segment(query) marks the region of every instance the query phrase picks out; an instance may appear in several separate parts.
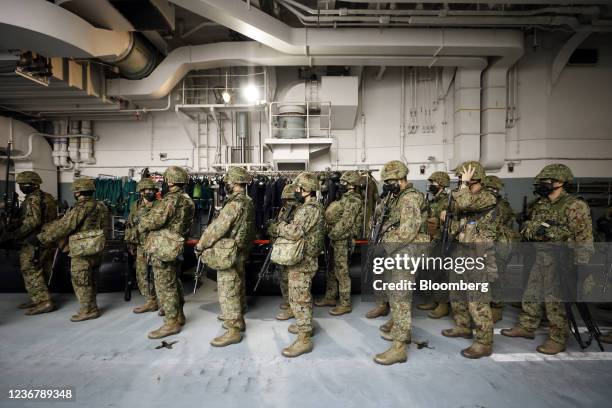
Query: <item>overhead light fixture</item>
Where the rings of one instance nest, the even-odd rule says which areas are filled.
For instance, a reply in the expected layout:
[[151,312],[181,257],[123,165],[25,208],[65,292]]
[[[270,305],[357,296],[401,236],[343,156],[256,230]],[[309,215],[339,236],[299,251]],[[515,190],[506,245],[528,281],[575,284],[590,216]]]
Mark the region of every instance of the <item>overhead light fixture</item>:
[[229,90],[224,90],[222,93],[222,97],[223,101],[225,104],[229,104],[231,101],[231,94],[227,91]]
[[245,88],[244,87],[242,92],[244,97],[248,102],[253,103],[257,102],[259,99],[259,92],[258,88],[254,85],[253,84],[249,84]]

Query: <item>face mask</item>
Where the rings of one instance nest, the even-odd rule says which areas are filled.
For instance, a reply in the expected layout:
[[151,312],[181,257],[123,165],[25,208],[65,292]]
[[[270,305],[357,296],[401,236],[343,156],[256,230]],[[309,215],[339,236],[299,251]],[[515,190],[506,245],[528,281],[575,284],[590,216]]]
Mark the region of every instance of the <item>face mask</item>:
[[79,201],[80,194],[78,193],[74,193],[74,196],[73,194],[75,201]]
[[26,195],[31,193],[35,191],[35,187],[31,185],[19,185],[19,187],[22,193]]
[[146,192],[145,194],[144,192],[144,197],[148,202],[152,202],[156,200],[156,192]]
[[552,183],[544,182],[535,185],[534,192],[538,195],[542,197],[546,197],[552,193],[555,189],[555,188]]
[[231,194],[233,191],[233,185],[228,183],[226,183],[224,187],[226,194]]
[[348,186],[344,184],[339,184],[338,189],[339,193],[341,194],[345,194],[348,190]]
[[161,191],[162,196],[168,193],[169,191],[169,187],[168,183],[164,180],[162,184]]
[[383,193],[385,196],[389,194],[394,195],[395,195],[400,192],[400,187],[398,183],[385,183],[383,186]]
[[301,192],[294,192],[294,197],[295,201],[299,203],[303,203],[305,201],[305,197],[303,197]]
[[433,185],[429,185],[428,190],[428,191],[434,195],[436,195],[438,193],[440,188],[438,186],[431,184]]

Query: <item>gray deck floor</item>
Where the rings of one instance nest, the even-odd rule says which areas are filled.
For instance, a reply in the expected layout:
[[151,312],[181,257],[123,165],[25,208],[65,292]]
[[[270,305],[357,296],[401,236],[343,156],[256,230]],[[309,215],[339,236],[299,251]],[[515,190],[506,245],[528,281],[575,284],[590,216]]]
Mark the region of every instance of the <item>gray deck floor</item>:
[[[296,359],[286,359],[279,352],[294,338],[286,330],[289,323],[273,320],[280,298],[262,297],[251,299],[245,339],[240,344],[220,349],[211,347],[208,342],[222,331],[216,317],[218,309],[213,281],[207,281],[194,298],[189,294],[186,306],[187,324],[183,332],[168,339],[178,341],[172,350],[154,348],[161,342],[147,339],[146,333],[160,325],[161,319],[156,314],[134,315],[130,310],[141,301],[136,292],[131,303],[124,302],[120,293],[99,294],[98,300],[104,314],[95,321],[72,323],[68,319],[78,306],[72,295],[55,295],[61,309],[51,314],[28,317],[14,306],[25,299],[25,294],[0,294],[0,391],[0,406],[107,407],[242,407],[259,406],[282,407],[367,407],[608,407],[612,398],[612,352],[600,353],[594,346],[586,353],[580,351],[572,338],[568,353],[553,357],[543,357],[535,352],[535,347],[545,336],[544,330],[535,340],[511,339],[495,334],[495,356],[474,361],[461,357],[459,352],[470,341],[446,339],[439,334],[441,329],[449,327],[450,320],[431,321],[422,311],[414,310],[413,340],[428,340],[433,349],[420,349],[411,344],[408,363],[385,367],[372,363],[373,354],[385,350],[389,344],[378,336],[377,328],[384,319],[369,320],[362,316],[373,305],[354,298],[354,313],[340,317],[331,317],[325,308],[315,308],[316,329],[314,352]],[[61,387],[73,387],[77,402],[61,403],[9,401],[6,396],[9,388]],[[516,319],[517,310],[507,306],[504,319],[497,327],[509,327]]]

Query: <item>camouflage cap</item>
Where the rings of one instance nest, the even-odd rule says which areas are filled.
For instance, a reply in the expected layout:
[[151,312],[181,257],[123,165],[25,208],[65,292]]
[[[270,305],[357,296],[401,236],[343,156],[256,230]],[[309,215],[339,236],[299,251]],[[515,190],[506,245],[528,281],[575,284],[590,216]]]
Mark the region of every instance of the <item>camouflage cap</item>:
[[483,178],[482,181],[482,185],[485,187],[494,189],[498,191],[502,189],[504,185],[502,180],[498,177],[493,175],[489,175]]
[[140,191],[147,189],[151,189],[154,190],[158,189],[156,184],[152,179],[148,178],[143,178],[138,182],[137,186],[137,190]]
[[189,178],[188,174],[186,170],[180,167],[176,166],[172,166],[165,170],[163,175],[166,181],[166,182],[174,184],[184,184],[188,183],[188,178]]
[[19,184],[33,184],[38,185],[42,184],[42,180],[40,176],[35,172],[31,171],[26,171],[19,173],[16,178],[16,183]]
[[393,160],[386,163],[383,167],[381,173],[381,177],[383,181],[394,179],[403,179],[407,176],[409,171],[406,165],[402,162],[397,160]]
[[441,186],[444,187],[448,187],[450,184],[450,179],[449,175],[445,172],[439,171],[435,171],[437,172],[432,173],[430,177],[429,176],[428,181],[437,183]]
[[357,171],[353,170],[348,170],[350,171],[346,171],[341,177],[340,179],[341,183],[343,181],[350,185],[357,186],[359,186],[361,182],[361,177]]
[[543,179],[550,179],[557,180],[563,182],[572,182],[574,178],[572,172],[569,167],[563,164],[556,163],[545,166],[535,178],[536,181]]
[[324,217],[325,215],[325,220],[328,225],[332,225],[338,222],[341,217],[343,212],[343,208],[342,204],[338,201],[333,201],[335,202],[330,203],[325,212]]
[[78,178],[73,181],[72,187],[72,191],[74,192],[91,191],[95,191],[95,183],[93,179],[89,178]]
[[241,167],[229,167],[226,178],[227,182],[234,184],[245,184],[249,183],[251,179],[250,175],[247,170]]
[[316,191],[318,186],[318,182],[316,177],[313,173],[305,172],[301,172],[296,178],[294,182],[295,186],[300,188],[308,192]]
[[294,193],[296,189],[295,185],[292,183],[285,185],[282,191],[281,195],[281,199],[289,200],[293,200],[295,197],[294,198]]
[[456,176],[460,176],[464,168],[466,169],[470,166],[475,169],[474,174],[472,178],[475,180],[482,180],[486,175],[484,167],[477,161],[467,161],[456,167],[455,172]]

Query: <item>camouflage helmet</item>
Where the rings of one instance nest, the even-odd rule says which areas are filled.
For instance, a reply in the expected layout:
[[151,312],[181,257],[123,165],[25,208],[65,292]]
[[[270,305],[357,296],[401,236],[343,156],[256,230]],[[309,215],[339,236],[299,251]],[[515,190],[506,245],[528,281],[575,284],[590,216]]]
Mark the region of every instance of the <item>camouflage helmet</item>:
[[475,169],[474,174],[472,178],[475,180],[483,180],[486,175],[484,167],[477,161],[467,161],[456,167],[455,174],[458,176],[460,176],[464,168],[468,169],[469,165]]
[[435,182],[439,184],[440,186],[444,187],[448,187],[450,184],[450,179],[449,175],[445,172],[439,171],[435,171],[437,172],[432,173],[428,179],[428,181]]
[[167,183],[176,184],[184,184],[188,183],[188,175],[187,171],[180,167],[176,166],[171,166],[164,172],[163,176]]
[[332,225],[338,222],[341,217],[343,212],[343,208],[342,204],[338,201],[333,201],[329,205],[325,211],[325,220],[328,225]]
[[482,180],[482,184],[484,187],[494,189],[498,191],[502,189],[504,185],[502,180],[498,177],[493,175],[488,175]]
[[95,191],[95,184],[93,179],[89,178],[78,178],[73,181],[72,187],[72,191],[75,192],[91,191]]
[[16,178],[16,183],[19,184],[31,184],[38,185],[42,184],[42,180],[40,176],[35,172],[31,171],[26,171],[19,173]]
[[288,200],[292,200],[294,199],[295,185],[292,183],[285,185],[282,191],[281,195],[281,199]]
[[155,190],[157,189],[157,185],[156,184],[152,179],[148,178],[143,178],[138,182],[137,186],[137,190],[140,191],[147,189]]
[[386,163],[383,167],[381,173],[381,177],[383,181],[394,179],[403,179],[407,176],[409,171],[406,165],[402,162],[397,160],[393,160]]
[[316,191],[318,186],[318,181],[316,177],[313,173],[307,172],[301,172],[296,178],[294,182],[295,187],[299,187],[305,191],[310,192]]
[[353,170],[348,170],[350,171],[346,171],[341,177],[340,179],[341,183],[343,181],[350,185],[355,186],[359,186],[361,182],[361,177],[357,171]]
[[569,167],[563,164],[556,163],[545,166],[535,178],[536,181],[543,179],[551,179],[569,183],[573,181],[573,175]]
[[227,182],[234,184],[246,184],[250,182],[250,176],[246,169],[239,167],[229,167],[226,177]]

